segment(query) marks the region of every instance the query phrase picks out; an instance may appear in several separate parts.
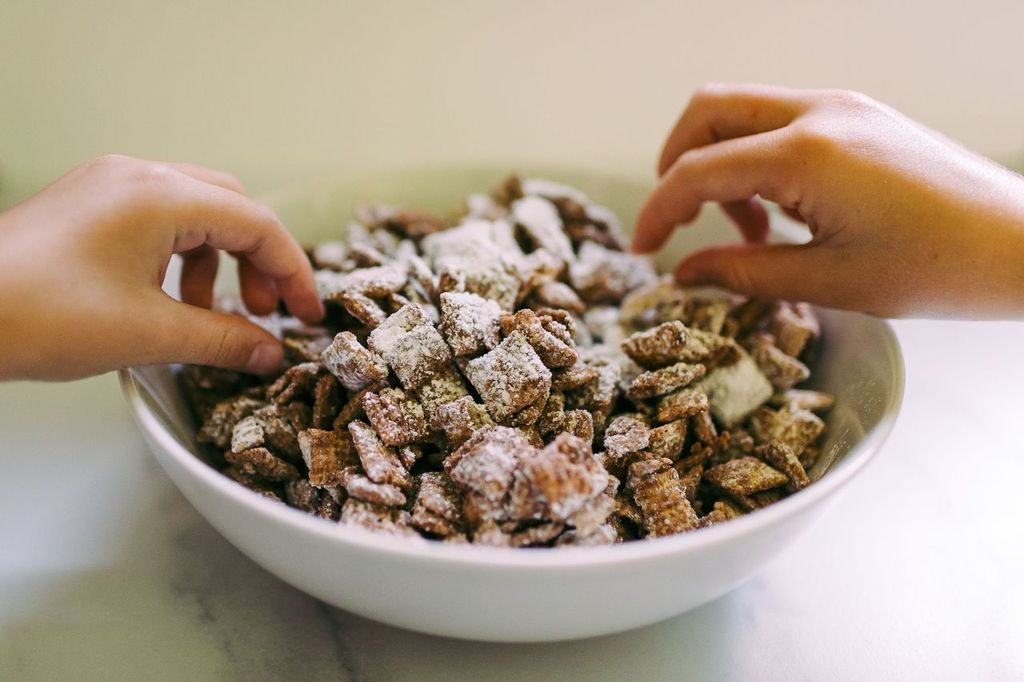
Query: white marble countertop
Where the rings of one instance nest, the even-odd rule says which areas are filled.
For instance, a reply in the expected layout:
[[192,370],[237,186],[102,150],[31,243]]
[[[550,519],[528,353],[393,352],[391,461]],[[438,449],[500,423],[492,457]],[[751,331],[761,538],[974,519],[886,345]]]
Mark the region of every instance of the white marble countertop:
[[813,528],[756,577],[727,596],[665,623],[615,636],[546,645],[497,645],[448,640],[397,630],[330,608],[277,580],[234,549],[193,510],[147,452],[110,376],[64,385],[0,384],[0,680],[214,680],[231,679],[476,680],[489,679],[902,680],[1024,680],[1024,442],[1019,425],[1024,414],[1024,324],[901,322],[896,324],[907,360],[907,390],[902,416],[883,452]]

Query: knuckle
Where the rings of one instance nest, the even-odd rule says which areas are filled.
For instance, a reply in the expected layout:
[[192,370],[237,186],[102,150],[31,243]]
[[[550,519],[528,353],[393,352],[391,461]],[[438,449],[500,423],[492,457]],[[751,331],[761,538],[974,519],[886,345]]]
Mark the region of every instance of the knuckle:
[[134,158],[118,154],[105,154],[89,160],[82,167],[86,173],[106,173],[115,172],[131,164],[137,160]]
[[810,121],[798,125],[794,125],[792,130],[791,147],[796,157],[801,161],[812,160],[818,160],[832,156],[843,144],[836,126]]
[[712,81],[703,83],[695,88],[691,99],[695,102],[703,102],[720,97],[724,94],[728,87],[726,83]]
[[731,258],[725,261],[723,271],[724,278],[729,288],[741,293],[747,293],[756,291],[754,285],[755,283],[750,270],[742,259]]
[[877,102],[869,96],[857,91],[845,89],[831,89],[823,92],[825,101],[829,104],[845,112],[858,113],[872,111],[878,108]]
[[247,345],[242,335],[236,330],[230,327],[221,331],[209,341],[204,356],[209,364],[221,366],[229,366],[243,363],[246,359]]

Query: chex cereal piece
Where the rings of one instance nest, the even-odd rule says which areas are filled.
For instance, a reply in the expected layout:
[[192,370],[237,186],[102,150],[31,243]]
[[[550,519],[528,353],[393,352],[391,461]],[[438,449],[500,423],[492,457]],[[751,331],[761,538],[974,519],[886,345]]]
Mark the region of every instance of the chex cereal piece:
[[655,459],[638,461],[630,465],[627,478],[627,485],[642,513],[643,527],[649,537],[658,537],[687,531],[697,527],[698,518],[679,484],[678,474],[668,459]]
[[501,421],[546,395],[550,390],[551,373],[522,333],[513,330],[500,344],[488,353],[469,362],[465,368],[465,374],[483,399],[492,418]]
[[657,410],[657,420],[662,423],[673,421],[709,410],[709,398],[701,387],[686,387],[669,394],[659,400]]
[[409,445],[398,448],[398,456],[403,465],[407,470],[411,470],[414,464],[422,458],[423,454],[422,447],[415,445]]
[[332,425],[333,429],[339,431],[347,429],[348,424],[357,419],[361,419],[365,418],[365,413],[363,407],[363,398],[372,389],[368,388],[364,388],[351,395],[338,412]]
[[231,439],[231,451],[238,453],[253,448],[261,447],[265,442],[265,436],[262,421],[256,417],[250,415],[238,421],[233,428]]
[[[615,496],[615,509],[613,513],[613,518],[616,517],[623,519],[633,525],[638,529],[643,528],[643,515],[642,511],[636,502],[630,489],[626,486],[621,486]],[[644,460],[647,461],[655,461],[653,460]]]
[[[256,411],[253,415],[262,415],[266,419],[266,414],[278,415],[290,425],[295,433],[310,427],[312,418],[312,409],[307,403],[298,401],[283,405],[269,405]],[[290,433],[286,435],[290,444],[295,446],[295,456],[299,458],[296,439],[295,441],[294,434]],[[271,433],[269,437],[274,440],[276,435]],[[271,423],[270,431],[274,432],[274,427]]]
[[348,425],[348,430],[362,466],[367,476],[375,483],[391,484],[403,489],[408,489],[412,482],[410,475],[393,449],[383,444],[378,436],[369,425],[357,419]]
[[564,340],[557,337],[544,327],[536,313],[529,309],[523,309],[513,314],[504,314],[500,320],[502,332],[507,335],[516,330],[522,333],[545,365],[550,368],[571,367],[577,362],[577,353],[570,339],[568,343]]
[[729,461],[711,468],[705,472],[705,479],[720,490],[734,496],[744,496],[770,489],[786,484],[788,480],[786,475],[754,457],[744,456]]
[[352,498],[348,498],[342,507],[340,521],[341,526],[355,526],[379,533],[418,539],[418,535],[412,527],[408,512],[395,508],[371,503]]
[[325,333],[313,335],[287,335],[281,340],[284,351],[285,360],[287,364],[319,361],[323,351],[332,341],[331,337]]
[[758,441],[766,443],[773,439],[781,441],[790,447],[798,457],[805,448],[816,440],[824,430],[824,422],[811,412],[785,406],[778,411],[760,410],[751,417],[751,430]]
[[716,335],[721,333],[728,314],[732,305],[730,301],[723,299],[692,300],[687,317],[687,324],[690,328],[709,332]]
[[311,514],[315,512],[319,506],[320,498],[323,493],[319,490],[310,484],[308,480],[300,478],[286,482],[284,487],[285,501],[291,506]]
[[293,465],[277,457],[264,447],[257,447],[237,452],[229,451],[225,453],[225,459],[236,467],[246,475],[274,482],[293,480],[299,478],[299,472]]
[[794,450],[781,440],[773,439],[767,443],[756,448],[755,453],[760,458],[776,469],[784,473],[789,480],[786,489],[792,492],[803,489],[809,485],[810,481]]
[[188,403],[197,417],[202,421],[208,417],[218,402],[237,395],[252,385],[253,377],[237,372],[196,365],[186,365],[175,375],[175,382],[184,395]]
[[674,462],[679,458],[685,442],[688,430],[688,419],[678,419],[649,430],[649,442],[647,446],[647,451],[653,459],[658,459],[664,458]]
[[240,395],[218,402],[213,408],[197,433],[197,440],[202,443],[210,443],[223,450],[230,447],[233,430],[238,422],[266,404],[262,401],[257,399]]
[[342,397],[342,390],[337,378],[330,374],[323,374],[317,381],[314,391],[314,398],[311,427],[323,429],[330,428],[344,403]]
[[503,312],[495,302],[470,293],[446,292],[440,295],[441,313],[441,321],[438,329],[456,356],[474,355],[493,349],[500,341],[500,329],[498,321]]
[[568,264],[576,259],[572,245],[562,229],[562,221],[555,206],[549,201],[537,196],[527,196],[513,202],[510,207],[512,219],[525,233],[534,248],[546,250]]
[[348,247],[344,242],[338,241],[325,241],[317,244],[312,250],[311,259],[316,269],[326,269],[330,270],[341,271],[346,268],[346,261],[348,257]]
[[460,373],[452,364],[448,363],[440,369],[425,383],[414,392],[417,399],[423,407],[424,413],[428,423],[433,428],[437,428],[437,410],[443,405],[468,395],[468,391]]
[[658,279],[636,289],[629,293],[622,301],[619,309],[623,322],[641,327],[650,326],[673,320],[678,320],[684,317],[689,296],[674,280],[671,275],[664,275]]
[[495,426],[479,430],[465,443],[445,460],[444,467],[451,479],[464,493],[464,515],[471,525],[478,526],[486,521],[504,520],[508,517],[507,498],[513,479],[513,474],[521,460],[527,459],[535,453],[535,449],[522,434],[508,427]]
[[754,298],[746,298],[733,308],[729,318],[735,321],[735,337],[740,338],[744,337],[759,329],[772,308],[771,304]]
[[350,391],[358,391],[366,387],[380,385],[386,383],[388,376],[387,365],[382,357],[362,346],[351,332],[344,331],[336,335],[332,343],[321,355],[324,366]]
[[768,402],[776,407],[789,406],[795,410],[806,410],[816,413],[828,412],[835,405],[835,397],[830,394],[819,391],[804,389],[790,389],[774,395]]
[[605,450],[608,456],[613,459],[620,459],[629,454],[643,450],[649,446],[651,431],[648,424],[632,416],[622,415],[612,419],[606,429],[603,441]]
[[537,249],[525,255],[521,255],[514,249],[509,249],[510,256],[505,256],[505,261],[511,272],[515,273],[519,281],[516,303],[517,309],[539,287],[546,283],[554,281],[561,274],[565,267],[565,261],[545,249]]
[[672,321],[663,323],[651,329],[633,334],[622,343],[622,349],[634,362],[647,369],[657,369],[680,361],[685,354],[690,332],[681,321]]
[[484,546],[497,547],[512,547],[512,535],[501,527],[494,521],[488,520],[478,526],[473,530],[472,537],[473,544]]
[[284,502],[279,492],[279,487],[257,479],[250,475],[243,472],[233,465],[231,465],[221,470],[224,475],[250,490],[266,498],[279,502]]
[[510,547],[530,547],[547,546],[565,530],[565,524],[561,522],[550,521],[537,524],[529,524],[510,532]]
[[567,524],[582,538],[606,526],[609,519],[616,507],[616,496],[619,490],[620,482],[618,478],[609,475],[607,484],[602,492],[584,503],[579,509],[567,518]]
[[710,372],[698,385],[708,396],[712,415],[724,426],[728,428],[740,422],[748,415],[771,397],[773,390],[771,384],[746,352],[738,348],[739,360],[731,365],[717,368]]
[[684,472],[698,465],[703,465],[709,462],[715,450],[699,442],[692,442],[689,447],[679,458],[674,465],[677,471]]
[[552,280],[543,283],[532,290],[528,299],[530,306],[536,308],[549,307],[561,309],[581,315],[587,308],[586,304],[571,287],[564,283]]
[[747,495],[733,495],[732,500],[741,508],[745,511],[749,512],[766,507],[777,502],[785,496],[784,489],[780,487],[775,488]]
[[511,495],[512,515],[515,519],[546,519],[564,522],[567,518],[581,509],[585,503],[603,492],[608,484],[608,474],[592,454],[590,444],[571,434],[562,433],[539,452],[522,460],[519,467],[513,473],[514,482]]
[[772,313],[769,323],[769,332],[775,337],[778,348],[787,354],[797,358],[802,354],[810,342],[820,336],[821,332],[820,325],[810,305],[803,303],[796,303],[780,302]]
[[406,496],[395,485],[374,483],[367,477],[360,474],[354,474],[347,477],[344,486],[350,497],[359,500],[388,507],[399,507],[406,504]]
[[269,401],[279,404],[287,403],[297,399],[307,398],[312,394],[323,367],[319,363],[311,362],[291,366],[273,383],[267,389],[266,396]]
[[540,434],[545,435],[560,431],[565,418],[565,400],[564,396],[561,392],[553,391],[547,398],[543,409],[540,415],[535,422],[535,426]]
[[576,390],[566,393],[568,407],[587,409],[593,415],[595,432],[603,431],[608,417],[611,412],[620,393],[620,381],[622,374],[621,355],[605,347],[595,346],[585,352],[584,361],[598,371],[598,380],[587,384]]
[[821,454],[821,449],[814,445],[808,445],[799,456],[799,461],[806,471],[810,471],[818,460]]
[[[291,459],[298,459],[301,455],[297,441],[296,416],[302,410],[309,410],[306,406],[299,407],[302,403],[294,403],[287,408],[272,404],[260,408],[237,424],[232,435],[232,451],[238,452],[255,447],[265,446],[278,455]],[[295,410],[290,408],[295,405]]]
[[358,468],[359,462],[354,450],[351,437],[345,432],[310,429],[298,433],[298,439],[303,459],[308,470],[308,477],[311,484],[320,488],[334,487],[342,484],[350,471]]
[[761,334],[752,336],[749,341],[750,353],[752,358],[777,391],[785,391],[808,379],[810,375],[810,369],[799,360],[785,353],[775,346],[770,336]]
[[691,467],[682,469],[678,466],[674,466],[679,476],[679,484],[691,506],[695,503],[698,489],[701,481],[704,470],[704,466],[701,462]]
[[599,371],[594,367],[582,362],[577,362],[571,366],[565,368],[561,368],[552,371],[552,390],[565,391],[580,387],[593,381],[597,381],[599,377]]
[[716,465],[746,455],[752,455],[756,444],[754,439],[746,430],[734,428],[719,435],[717,448],[710,458],[710,465]]
[[406,305],[371,332],[368,342],[370,349],[379,354],[397,375],[404,388],[413,390],[428,382],[434,374],[451,360],[449,348],[440,334],[429,322],[417,305]]
[[442,472],[426,472],[418,477],[418,489],[411,513],[411,522],[417,528],[433,535],[445,537],[462,532],[464,525],[461,509],[462,503],[460,494],[448,476]]
[[534,425],[529,425],[527,426],[514,427],[516,431],[522,435],[531,446],[538,449],[544,447],[545,443],[545,439],[540,434]]
[[638,287],[656,280],[657,276],[650,259],[646,257],[609,249],[593,241],[584,241],[581,246],[576,259],[570,263],[569,272],[570,284],[585,301],[592,303],[612,302],[617,303],[626,294]]
[[520,286],[519,278],[514,268],[498,255],[487,256],[483,255],[469,256],[448,255],[434,261],[439,275],[438,284],[439,291],[469,292],[494,301],[504,310],[512,310],[516,303]]
[[399,209],[391,214],[385,221],[385,226],[411,238],[419,238],[447,228],[446,223],[436,216],[425,211],[410,209]]
[[736,518],[743,515],[742,511],[731,503],[726,500],[719,500],[714,503],[712,510],[706,515],[700,518],[699,525],[702,528],[709,527]]
[[719,444],[719,435],[718,430],[711,416],[707,411],[693,416],[690,423],[697,441],[708,447],[716,448]]
[[366,393],[363,398],[364,411],[383,443],[390,446],[406,445],[426,439],[429,434],[429,430],[422,407],[418,402],[412,399],[401,389],[387,388],[378,393],[370,392]]
[[645,372],[637,376],[631,383],[627,391],[627,397],[633,400],[640,400],[664,395],[686,386],[701,378],[705,375],[706,369],[702,364],[677,363],[660,369]]
[[375,267],[365,267],[357,269],[339,276],[334,273],[319,274],[321,279],[318,283],[323,285],[326,291],[332,291],[333,295],[323,295],[324,300],[330,300],[341,294],[359,293],[372,298],[381,298],[401,290],[407,282],[407,273],[398,263],[390,263]]
[[583,316],[584,323],[581,328],[589,330],[592,337],[592,342],[598,342],[610,346],[618,346],[625,339],[625,331],[618,308],[607,305],[590,306]]
[[574,546],[578,547],[585,546],[596,546],[612,544],[617,541],[617,534],[615,528],[609,524],[604,524],[588,534],[583,534],[577,530],[569,530],[563,533],[557,540],[555,546]]
[[545,393],[528,405],[519,411],[500,421],[501,425],[526,428],[532,427],[540,417],[546,405],[549,394]]
[[360,292],[346,292],[339,295],[337,299],[348,313],[371,329],[375,328],[384,322],[388,314],[375,300]]
[[461,446],[478,429],[493,425],[492,420],[484,407],[476,402],[471,396],[467,395],[444,404],[437,408],[435,418],[431,425],[444,431],[449,445],[454,450]]
[[589,411],[581,409],[565,411],[561,427],[562,431],[576,436],[588,443],[592,443],[594,436],[594,427],[593,416]]

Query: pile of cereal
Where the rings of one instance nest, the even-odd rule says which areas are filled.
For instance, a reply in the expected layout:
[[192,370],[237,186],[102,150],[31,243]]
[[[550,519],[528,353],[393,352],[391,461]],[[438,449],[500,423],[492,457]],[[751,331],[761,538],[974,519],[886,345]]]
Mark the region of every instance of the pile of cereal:
[[808,485],[831,395],[794,388],[810,376],[803,360],[821,332],[807,305],[700,297],[657,275],[649,259],[626,253],[616,216],[575,189],[549,181],[511,178],[491,195],[472,195],[461,218],[449,223],[427,214],[378,206],[359,209],[344,242],[323,242],[308,252],[328,315],[323,326],[312,328],[280,315],[257,320],[282,337],[288,366],[268,384],[233,372],[190,366],[178,378],[201,423],[198,439],[224,474],[251,490],[320,517],[393,535],[512,547],[597,545],[692,531],[756,510]]

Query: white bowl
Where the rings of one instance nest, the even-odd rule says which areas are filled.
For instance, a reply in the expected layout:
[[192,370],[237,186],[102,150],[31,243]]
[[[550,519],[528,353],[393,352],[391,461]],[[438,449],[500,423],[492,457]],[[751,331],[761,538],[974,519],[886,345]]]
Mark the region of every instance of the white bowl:
[[[857,314],[820,310],[825,334],[812,385],[835,394],[839,400],[828,418],[828,435],[810,487],[765,509],[718,526],[686,534],[602,547],[543,549],[504,549],[409,541],[336,525],[255,495],[206,465],[195,454],[194,427],[167,365],[121,371],[122,388],[134,416],[157,459],[196,509],[240,550],[281,579],[330,604],[382,622],[432,634],[491,641],[549,641],[601,635],[647,625],[694,608],[733,589],[796,539],[877,452],[893,426],[903,393],[903,366],[898,344],[887,322]],[[385,200],[438,210],[455,208],[469,192],[488,188],[503,177],[503,168],[432,169],[353,180],[326,181],[279,192],[268,199],[301,240],[340,237],[354,200]],[[628,221],[647,192],[644,185],[626,180],[547,170],[543,175],[577,185]],[[698,243],[736,238],[722,221],[682,231],[660,258],[667,265]]]

